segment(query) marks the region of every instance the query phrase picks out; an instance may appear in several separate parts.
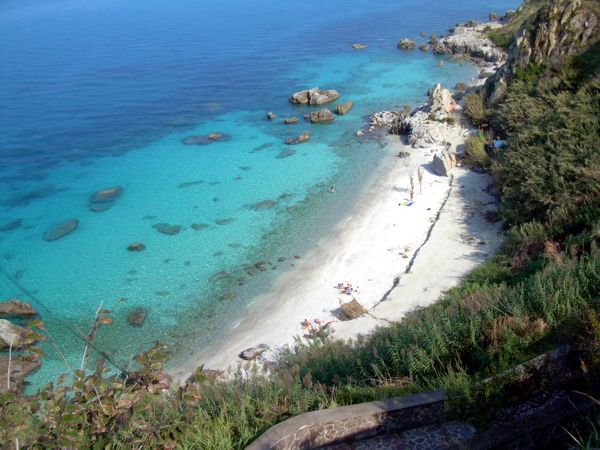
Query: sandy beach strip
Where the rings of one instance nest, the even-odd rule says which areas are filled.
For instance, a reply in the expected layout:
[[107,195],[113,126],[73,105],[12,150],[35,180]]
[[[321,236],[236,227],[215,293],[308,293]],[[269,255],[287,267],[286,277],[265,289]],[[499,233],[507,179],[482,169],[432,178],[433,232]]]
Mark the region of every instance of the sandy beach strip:
[[[222,341],[191,356],[186,363],[171,370],[171,374],[180,381],[186,379],[202,363],[206,369],[224,370],[246,364],[238,355],[244,349],[264,343],[271,348],[261,358],[273,359],[281,349],[294,344],[294,336],[303,336],[306,332],[301,325],[302,321],[318,319],[323,323],[332,322],[333,337],[345,339],[367,334],[377,327],[400,319],[413,308],[430,304],[438,299],[442,292],[454,286],[477,265],[495,252],[501,242],[500,225],[488,223],[484,218],[485,212],[497,208],[494,198],[485,192],[490,176],[455,167],[452,177],[437,176],[431,170],[431,160],[435,148],[417,149],[404,145],[398,137],[390,137],[390,143],[383,149],[386,153],[380,168],[365,184],[361,198],[355,208],[292,269],[280,277],[271,291],[255,299],[248,314]],[[345,322],[338,320],[339,302],[349,302],[354,297],[370,314]],[[454,150],[464,142],[469,131],[458,125],[446,125],[445,140],[452,143]],[[351,295],[343,294],[336,286],[340,283],[350,283],[354,289]],[[410,203],[410,176],[415,184],[413,203]],[[418,186],[418,167],[423,167],[422,186]],[[408,152],[409,157],[399,158],[398,152]]]

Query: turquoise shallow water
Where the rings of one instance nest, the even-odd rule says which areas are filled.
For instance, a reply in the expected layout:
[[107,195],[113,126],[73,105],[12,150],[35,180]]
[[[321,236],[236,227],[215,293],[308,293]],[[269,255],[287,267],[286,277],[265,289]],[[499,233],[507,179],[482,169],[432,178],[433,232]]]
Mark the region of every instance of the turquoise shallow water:
[[[397,40],[405,36],[424,41],[419,32],[440,32],[457,20],[483,17],[491,8],[501,12],[517,3],[503,0],[484,5],[472,0],[451,8],[442,2],[396,1],[333,1],[324,5],[308,4],[229,1],[199,6],[191,2],[74,2],[7,2],[0,7],[0,99],[0,226],[21,218],[20,227],[0,233],[0,297],[25,299],[38,308],[56,345],[72,365],[79,361],[89,320],[101,302],[113,312],[114,325],[100,331],[96,347],[119,366],[126,366],[131,356],[158,340],[168,343],[179,360],[198,347],[209,345],[238,321],[252,297],[268,288],[275,277],[294,263],[353,202],[363,181],[378,164],[382,153],[377,142],[354,137],[371,112],[423,102],[427,90],[438,81],[450,86],[476,76],[475,68],[422,52],[401,52],[394,47]],[[267,111],[300,117],[311,109],[290,105],[286,99],[294,91],[315,86],[339,89],[343,101],[355,101],[355,109],[331,125],[286,125],[264,119]],[[124,192],[111,209],[100,213],[90,212],[88,199],[95,191],[118,184]],[[43,368],[31,379],[38,384],[68,370],[50,342]],[[51,225],[74,217],[80,221],[79,229],[62,239],[48,243],[41,238]],[[204,146],[183,146],[183,138],[217,131],[231,135],[231,140]],[[136,306],[148,309],[147,320],[141,328],[130,327],[125,318]],[[158,223],[180,224],[183,230],[172,236],[159,233],[152,226]],[[312,132],[311,142],[287,147],[282,142],[305,131]],[[140,241],[147,247],[142,253],[127,252],[128,244]],[[256,211],[251,205],[273,199],[274,208]],[[365,52],[350,49],[352,42],[367,42],[370,47]],[[252,268],[259,261],[267,262],[264,273]],[[281,151],[293,149],[294,155],[278,159]],[[338,186],[335,197],[328,192],[331,184]],[[207,224],[199,231],[191,224]]]

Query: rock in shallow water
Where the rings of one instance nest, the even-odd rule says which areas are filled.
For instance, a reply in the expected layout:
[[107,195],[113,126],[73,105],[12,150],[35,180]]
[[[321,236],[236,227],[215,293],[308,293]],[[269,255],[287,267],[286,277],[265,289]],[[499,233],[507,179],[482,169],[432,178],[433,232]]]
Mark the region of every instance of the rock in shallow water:
[[128,246],[127,250],[131,252],[139,252],[145,250],[145,245],[142,243],[133,243]]
[[310,121],[313,123],[328,123],[333,121],[334,119],[335,121],[334,116],[332,111],[326,108],[323,109],[319,111],[313,112],[310,115]]
[[89,205],[90,209],[94,212],[101,212],[105,211],[113,206],[114,202],[121,196],[123,192],[123,188],[119,186],[115,186],[98,191],[91,196],[89,200]]
[[340,104],[336,106],[336,110],[335,111],[337,115],[344,115],[348,113],[353,107],[353,103],[351,102],[345,102],[347,103]]
[[188,136],[180,141],[185,145],[206,145],[218,142],[222,142],[231,140],[231,135],[226,133],[218,132],[214,132],[207,135],[196,135]]
[[290,118],[285,118],[283,119],[283,123],[287,125],[293,124],[297,124],[299,121],[299,119],[295,117],[288,117]]
[[335,90],[323,90],[317,87],[311,89],[298,92],[294,94],[289,98],[290,102],[296,104],[300,104],[319,105],[334,101],[340,97],[340,94]]
[[22,225],[22,219],[19,218],[14,220],[10,222],[5,223],[1,225],[0,226],[0,232],[6,232],[11,231],[18,228]]
[[59,224],[49,229],[45,234],[43,238],[46,241],[54,241],[60,239],[74,231],[78,226],[80,222],[76,219],[72,219],[65,222]]
[[132,326],[137,327],[141,327],[144,323],[148,315],[148,311],[145,308],[139,307],[130,312],[127,318],[128,323]]
[[21,317],[31,317],[37,315],[37,311],[27,302],[14,299],[9,301],[0,302],[0,315],[4,316]]
[[159,224],[154,224],[153,226],[158,232],[169,235],[175,235],[179,233],[181,231],[182,227],[181,225],[171,225],[167,223],[157,223]]
[[276,157],[277,159],[281,159],[289,157],[295,154],[296,153],[295,150],[291,149],[284,149],[286,150],[282,150]]
[[258,211],[266,210],[270,209],[275,206],[277,202],[275,200],[269,199],[268,199],[255,204],[251,206],[251,209]]
[[416,47],[416,42],[413,40],[409,40],[411,39],[404,38],[398,42],[397,47],[400,49],[405,49],[403,50],[410,49],[415,49]]

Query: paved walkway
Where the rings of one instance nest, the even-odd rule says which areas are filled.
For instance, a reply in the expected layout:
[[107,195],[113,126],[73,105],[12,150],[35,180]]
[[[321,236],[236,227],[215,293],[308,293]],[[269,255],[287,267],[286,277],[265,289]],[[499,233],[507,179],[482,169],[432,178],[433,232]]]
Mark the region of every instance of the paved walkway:
[[393,433],[369,438],[355,442],[341,444],[325,447],[319,450],[429,450],[440,450],[455,446],[474,436],[476,431],[473,426],[457,421],[452,421],[441,424],[430,425],[410,430],[400,433]]

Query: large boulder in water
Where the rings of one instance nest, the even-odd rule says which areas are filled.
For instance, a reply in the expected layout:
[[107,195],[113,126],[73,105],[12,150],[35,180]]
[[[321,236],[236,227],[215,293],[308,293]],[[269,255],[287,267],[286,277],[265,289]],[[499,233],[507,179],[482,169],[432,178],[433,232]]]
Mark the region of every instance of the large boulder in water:
[[298,104],[319,105],[327,103],[334,101],[340,97],[340,93],[335,90],[322,90],[317,87],[311,89],[298,92],[294,94],[289,98],[290,102],[294,104]]
[[348,113],[353,107],[353,103],[351,102],[345,102],[347,103],[340,104],[336,106],[336,111],[335,111],[337,115],[344,115]]
[[113,206],[114,202],[121,196],[123,192],[123,188],[119,186],[114,186],[109,188],[103,189],[95,193],[90,197],[89,202],[90,209],[94,212],[101,212],[105,211]]
[[38,315],[37,311],[27,302],[17,300],[13,299],[14,300],[0,302],[0,316],[25,317],[32,317]]
[[310,121],[313,123],[328,123],[333,121],[334,120],[334,116],[332,111],[328,109],[324,108],[323,110],[312,112],[310,115]]
[[130,312],[127,318],[128,323],[132,326],[137,327],[141,327],[144,323],[147,317],[148,313],[146,309],[142,307],[138,307]]
[[404,38],[398,42],[397,47],[404,50],[411,49],[415,49],[416,47],[416,42],[407,38]]
[[54,241],[60,239],[74,231],[78,226],[80,222],[76,219],[71,219],[59,224],[52,227],[46,232],[43,238],[46,241]]

